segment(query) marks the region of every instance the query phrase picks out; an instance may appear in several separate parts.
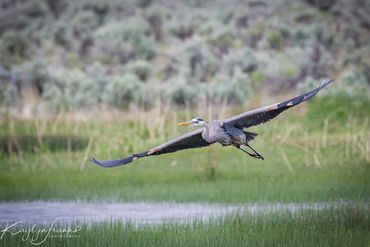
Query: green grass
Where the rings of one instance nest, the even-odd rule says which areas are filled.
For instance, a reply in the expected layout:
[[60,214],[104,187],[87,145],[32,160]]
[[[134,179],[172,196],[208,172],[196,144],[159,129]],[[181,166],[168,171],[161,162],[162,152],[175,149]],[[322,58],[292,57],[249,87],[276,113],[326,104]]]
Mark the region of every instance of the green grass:
[[[216,175],[212,180],[208,180],[200,174],[190,171],[181,172],[169,166],[162,165],[158,167],[148,164],[138,164],[139,168],[126,168],[106,171],[99,168],[91,167],[83,171],[63,171],[49,170],[42,171],[2,172],[0,176],[1,186],[0,193],[2,201],[55,199],[74,200],[83,199],[91,201],[97,200],[140,201],[171,201],[186,202],[190,201],[239,203],[244,202],[283,202],[332,201],[346,200],[355,201],[368,201],[370,193],[369,183],[370,168],[366,165],[356,165],[339,169],[331,168],[301,168],[292,173],[286,171],[285,167],[277,167],[261,164],[263,168],[245,163],[239,166],[230,164],[229,168],[219,168]],[[234,169],[234,173],[225,169]]]
[[[370,229],[369,212],[367,208],[345,207],[340,209],[312,210],[303,210],[295,212],[270,212],[254,214],[248,213],[239,213],[219,219],[214,219],[208,222],[202,222],[196,221],[183,224],[170,222],[154,225],[146,225],[136,226],[130,223],[118,222],[101,223],[92,225],[81,225],[81,230],[68,238],[54,237],[48,237],[42,246],[172,246],[303,246],[370,246]],[[1,241],[6,246],[24,246],[25,242],[29,243],[29,239],[22,240],[22,234],[11,236],[8,232]],[[40,241],[45,238],[45,233],[41,233],[35,242]]]
[[247,202],[280,202],[337,201],[341,200],[356,201],[369,201],[370,189],[369,141],[370,137],[370,128],[366,118],[349,119],[344,122],[330,122],[321,118],[315,120],[303,119],[292,111],[285,118],[281,117],[268,124],[251,129],[260,134],[252,144],[265,157],[265,161],[250,158],[240,151],[231,147],[223,148],[217,145],[207,148],[184,151],[166,155],[141,159],[129,165],[112,169],[105,169],[88,163],[88,156],[93,155],[99,159],[116,158],[145,150],[178,135],[187,130],[174,127],[175,119],[186,119],[185,115],[173,117],[173,113],[144,113],[138,120],[136,115],[116,116],[102,119],[88,118],[84,121],[78,121],[65,114],[53,119],[16,120],[10,117],[1,123],[0,138],[0,201],[43,200],[52,199],[75,200],[153,201],[212,202],[240,203]]

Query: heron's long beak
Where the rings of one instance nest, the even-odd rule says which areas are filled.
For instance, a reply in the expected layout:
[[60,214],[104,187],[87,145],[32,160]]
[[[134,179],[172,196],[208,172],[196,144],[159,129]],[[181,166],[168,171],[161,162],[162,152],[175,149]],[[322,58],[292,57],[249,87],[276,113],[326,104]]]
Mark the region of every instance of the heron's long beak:
[[192,122],[190,121],[186,122],[183,122],[177,123],[177,126],[188,126],[192,125]]

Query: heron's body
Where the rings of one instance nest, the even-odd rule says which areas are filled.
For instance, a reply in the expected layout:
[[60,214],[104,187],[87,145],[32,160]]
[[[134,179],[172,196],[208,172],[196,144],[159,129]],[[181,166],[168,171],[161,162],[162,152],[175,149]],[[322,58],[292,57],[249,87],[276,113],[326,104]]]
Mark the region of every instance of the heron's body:
[[[248,154],[249,156],[260,159],[265,159],[248,144],[258,135],[255,133],[245,131],[246,128],[264,123],[274,118],[284,111],[301,103],[315,96],[321,89],[330,84],[334,80],[328,80],[317,88],[309,92],[294,98],[278,103],[248,111],[224,120],[215,120],[208,122],[200,118],[195,118],[189,121],[180,123],[177,125],[200,127],[200,129],[183,135],[168,142],[143,152],[132,155],[121,159],[100,161],[91,158],[91,162],[104,167],[114,167],[127,164],[139,158],[148,156],[159,155],[178,151],[183,149],[205,147],[217,142],[224,146],[233,146]],[[246,146],[252,150],[252,154],[241,147]]]
[[203,127],[202,136],[203,140],[204,140],[211,144],[217,142],[218,142],[223,145],[230,145],[232,142],[232,136],[226,132],[226,130],[224,126],[223,125],[222,121],[218,120],[214,120],[208,123],[206,123]]
[[231,125],[226,124],[221,120],[214,120],[204,125],[202,132],[202,138],[206,141],[211,144],[217,142],[224,146],[234,145],[236,146],[244,144],[249,140],[253,139],[253,134],[256,135],[256,134],[250,132],[246,132],[239,128],[237,128]]

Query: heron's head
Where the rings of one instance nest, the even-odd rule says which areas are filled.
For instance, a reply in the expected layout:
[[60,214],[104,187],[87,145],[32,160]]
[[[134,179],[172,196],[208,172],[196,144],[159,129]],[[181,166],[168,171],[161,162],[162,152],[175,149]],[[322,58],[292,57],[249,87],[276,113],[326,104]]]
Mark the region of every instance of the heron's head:
[[207,123],[207,121],[206,121],[201,118],[195,118],[191,120],[186,122],[182,122],[177,124],[179,126],[187,126],[202,127],[206,125]]

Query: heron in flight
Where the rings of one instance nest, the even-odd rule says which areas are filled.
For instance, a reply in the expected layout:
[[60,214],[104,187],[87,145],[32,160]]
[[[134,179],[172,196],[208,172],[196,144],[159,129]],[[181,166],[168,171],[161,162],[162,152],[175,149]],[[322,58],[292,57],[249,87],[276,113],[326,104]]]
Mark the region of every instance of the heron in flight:
[[[134,154],[128,157],[114,160],[109,160],[99,161],[93,158],[90,161],[102,167],[115,167],[127,164],[132,162],[139,158],[149,156],[158,155],[175,152],[184,149],[205,147],[217,142],[224,146],[233,146],[244,152],[251,157],[264,160],[263,156],[250,146],[249,142],[256,138],[257,134],[245,131],[247,128],[264,123],[274,118],[284,111],[305,101],[313,97],[323,88],[335,80],[331,79],[326,81],[312,91],[291,99],[245,112],[230,118],[222,120],[213,120],[209,122],[199,117],[186,122],[178,123],[179,126],[191,126],[198,127],[198,130],[185,134],[170,141],[140,153]],[[242,148],[246,146],[249,150]]]

